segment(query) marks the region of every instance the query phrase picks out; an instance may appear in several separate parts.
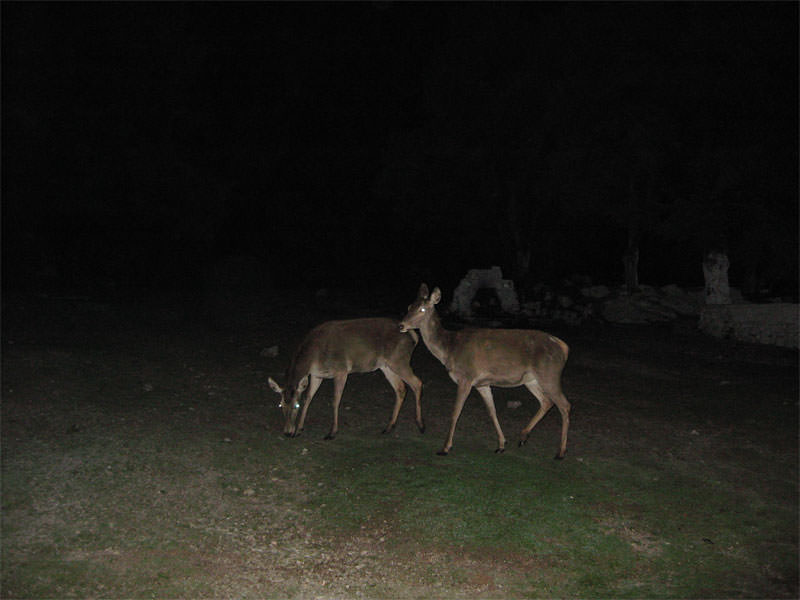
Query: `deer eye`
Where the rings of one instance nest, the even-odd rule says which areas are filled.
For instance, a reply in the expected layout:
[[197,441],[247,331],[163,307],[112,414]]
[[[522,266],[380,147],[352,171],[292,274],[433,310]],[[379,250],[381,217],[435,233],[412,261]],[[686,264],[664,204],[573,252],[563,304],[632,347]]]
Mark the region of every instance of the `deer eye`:
[[300,407],[299,401],[298,403],[297,401],[294,405],[294,409],[299,409]]
[[426,313],[426,309],[423,305],[422,307],[420,307],[419,311],[424,313],[425,311]]

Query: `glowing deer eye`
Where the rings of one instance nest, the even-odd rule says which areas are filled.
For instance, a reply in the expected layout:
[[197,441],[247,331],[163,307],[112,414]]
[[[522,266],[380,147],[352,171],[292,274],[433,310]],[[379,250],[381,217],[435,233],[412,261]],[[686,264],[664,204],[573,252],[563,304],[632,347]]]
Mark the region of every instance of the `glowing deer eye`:
[[295,403],[294,405],[294,409],[298,409],[300,408],[300,404],[299,403]]
[[420,307],[420,312],[426,312],[426,308],[424,307]]

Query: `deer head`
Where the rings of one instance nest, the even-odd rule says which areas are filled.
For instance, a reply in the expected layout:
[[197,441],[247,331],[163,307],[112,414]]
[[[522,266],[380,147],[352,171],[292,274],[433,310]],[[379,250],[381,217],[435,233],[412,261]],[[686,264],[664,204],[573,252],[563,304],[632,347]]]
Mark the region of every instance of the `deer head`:
[[282,410],[285,421],[284,428],[284,434],[288,437],[293,437],[296,433],[296,426],[297,416],[301,405],[300,398],[307,387],[309,378],[304,376],[295,386],[288,385],[284,388],[282,387],[270,377],[268,381],[270,388],[280,395],[280,399],[279,406]]
[[427,284],[422,283],[418,292],[417,298],[412,304],[408,306],[408,311],[405,317],[401,320],[400,325],[401,331],[405,332],[411,329],[418,329],[431,315],[435,309],[435,305],[439,303],[441,299],[441,292],[438,287],[434,288],[433,292],[429,293]]

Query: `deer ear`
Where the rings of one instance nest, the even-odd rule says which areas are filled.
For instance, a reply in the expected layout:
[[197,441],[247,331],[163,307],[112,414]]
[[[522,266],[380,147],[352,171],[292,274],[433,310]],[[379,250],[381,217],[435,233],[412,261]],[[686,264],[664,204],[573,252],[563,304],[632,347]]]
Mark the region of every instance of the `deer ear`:
[[441,299],[441,293],[440,289],[436,286],[430,296],[430,299],[433,305],[438,304]]
[[284,391],[283,390],[270,376],[268,379],[268,383],[271,389],[276,392],[280,394]]
[[428,297],[429,293],[428,286],[424,283],[423,282],[420,286],[418,293],[418,299],[425,299]]
[[307,388],[309,380],[308,376],[306,376],[298,383],[298,387],[297,389],[298,393],[302,393]]

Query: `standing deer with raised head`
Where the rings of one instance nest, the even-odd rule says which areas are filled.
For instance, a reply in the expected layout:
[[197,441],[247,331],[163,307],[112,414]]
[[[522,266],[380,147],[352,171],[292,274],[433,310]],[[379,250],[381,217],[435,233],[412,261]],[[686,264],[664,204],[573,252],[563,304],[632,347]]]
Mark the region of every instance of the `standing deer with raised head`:
[[533,330],[496,329],[476,328],[451,331],[444,329],[435,308],[442,296],[438,287],[429,294],[427,285],[422,283],[417,297],[400,323],[401,332],[418,329],[427,348],[443,364],[458,387],[448,435],[439,455],[446,455],[452,447],[456,425],[470,390],[474,387],[482,397],[498,436],[498,452],[504,451],[506,441],[497,418],[491,386],[510,387],[525,386],[539,401],[540,409],[523,430],[519,446],[523,445],[534,427],[555,403],[561,414],[562,424],[560,449],[555,458],[562,459],[566,452],[570,405],[561,389],[561,374],[568,356],[568,345],[561,340],[544,332]]
[[[410,359],[419,339],[415,332],[401,332],[397,322],[387,318],[368,318],[325,322],[312,329],[305,337],[295,353],[287,370],[285,387],[281,387],[270,377],[268,381],[271,388],[281,395],[280,406],[285,417],[284,434],[290,437],[296,437],[303,429],[308,408],[323,379],[334,379],[333,418],[332,427],[325,439],[333,439],[338,431],[338,410],[347,377],[351,373],[365,373],[380,369],[394,390],[396,397],[391,420],[383,432],[388,433],[394,428],[404,399],[407,384],[414,392],[416,403],[416,424],[422,433],[425,429],[421,409],[422,382],[411,369]],[[300,408],[300,398],[307,388],[306,394],[298,422],[297,417]]]

